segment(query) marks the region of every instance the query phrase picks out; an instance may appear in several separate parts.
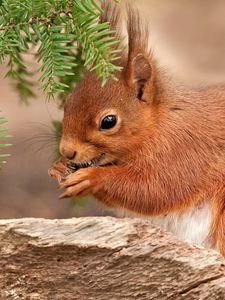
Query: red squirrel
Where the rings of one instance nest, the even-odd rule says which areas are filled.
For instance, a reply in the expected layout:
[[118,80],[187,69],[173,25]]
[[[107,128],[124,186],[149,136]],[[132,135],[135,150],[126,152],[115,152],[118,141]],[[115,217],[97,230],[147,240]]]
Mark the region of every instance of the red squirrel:
[[180,237],[219,250],[225,257],[225,86],[214,86],[192,90],[178,85],[164,71],[160,70],[152,53],[148,48],[148,33],[141,25],[136,13],[129,9],[127,26],[128,38],[128,50],[123,53],[117,64],[123,67],[123,71],[115,73],[119,81],[109,80],[103,88],[100,80],[93,71],[88,73],[68,97],[64,108],[63,129],[60,146],[62,158],[49,169],[50,176],[56,178],[64,191],[60,198],[91,195],[107,206],[121,210],[125,210],[140,216],[148,218],[155,224],[174,233]]

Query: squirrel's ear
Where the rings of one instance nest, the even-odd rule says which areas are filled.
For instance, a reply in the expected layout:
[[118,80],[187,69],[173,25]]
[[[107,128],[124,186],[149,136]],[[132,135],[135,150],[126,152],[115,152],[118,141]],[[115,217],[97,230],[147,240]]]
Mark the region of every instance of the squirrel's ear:
[[145,87],[148,81],[151,79],[152,71],[151,65],[147,57],[146,58],[144,54],[138,54],[131,59],[129,67],[127,69],[127,82],[129,86],[135,90],[136,96],[139,100],[145,100],[141,97],[143,97]]
[[153,74],[152,61],[150,52],[148,48],[148,44],[149,32],[147,23],[145,27],[140,20],[140,16],[137,10],[136,10],[129,5],[127,7],[127,24],[128,42],[128,46],[127,61],[125,69],[125,80],[129,88],[133,89],[138,99],[145,101],[145,96],[144,92],[147,85],[153,78]]

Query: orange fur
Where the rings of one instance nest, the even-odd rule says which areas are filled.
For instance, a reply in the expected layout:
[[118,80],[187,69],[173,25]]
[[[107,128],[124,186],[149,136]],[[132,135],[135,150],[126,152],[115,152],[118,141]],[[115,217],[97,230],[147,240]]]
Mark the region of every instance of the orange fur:
[[[104,153],[106,162],[116,160],[116,165],[108,166],[92,167],[80,170],[69,176],[63,187],[67,188],[65,196],[91,193],[102,202],[113,207],[122,207],[144,215],[158,215],[171,212],[179,212],[185,210],[194,204],[207,200],[212,202],[213,212],[213,222],[211,230],[212,239],[219,250],[225,256],[225,183],[224,179],[225,171],[225,86],[216,86],[195,90],[188,90],[175,84],[166,73],[159,70],[157,64],[147,48],[146,32],[141,26],[137,17],[129,9],[128,20],[129,49],[117,63],[124,67],[123,72],[116,74],[119,80],[117,82],[109,80],[102,89],[100,81],[92,71],[87,75],[68,98],[66,103],[63,124],[63,134],[60,147],[62,155],[67,157],[76,152],[73,162],[80,163],[94,158]],[[121,119],[120,127],[113,132],[103,132],[99,130],[99,122],[102,112],[113,109]]]

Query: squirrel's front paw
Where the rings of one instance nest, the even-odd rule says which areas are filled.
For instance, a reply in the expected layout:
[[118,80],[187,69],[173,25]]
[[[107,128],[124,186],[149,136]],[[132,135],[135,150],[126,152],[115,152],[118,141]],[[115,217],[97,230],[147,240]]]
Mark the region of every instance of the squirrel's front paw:
[[96,168],[88,167],[90,168],[86,168],[80,169],[74,173],[71,174],[67,176],[63,182],[61,182],[60,187],[66,189],[64,193],[60,195],[60,199],[75,196],[85,196],[89,194],[93,194],[98,191],[100,187],[99,183],[100,183],[99,179],[101,179],[96,174],[97,168]]
[[63,160],[62,158],[57,161],[53,163],[52,167],[49,168],[48,171],[49,176],[55,179],[60,183],[72,172],[68,167],[68,160]]

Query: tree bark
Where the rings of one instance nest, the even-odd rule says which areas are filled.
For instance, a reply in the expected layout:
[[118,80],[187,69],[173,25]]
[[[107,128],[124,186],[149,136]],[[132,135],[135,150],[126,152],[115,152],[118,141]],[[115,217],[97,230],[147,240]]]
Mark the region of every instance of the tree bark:
[[225,271],[224,260],[218,253],[180,241],[171,235],[153,227],[148,221],[137,219],[119,219],[108,217],[90,217],[61,220],[32,219],[0,220],[0,299],[45,299],[49,300],[62,299],[96,300],[151,299],[205,299],[225,299]]

